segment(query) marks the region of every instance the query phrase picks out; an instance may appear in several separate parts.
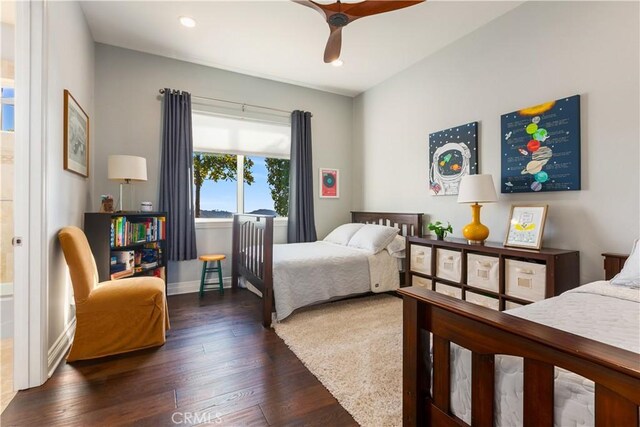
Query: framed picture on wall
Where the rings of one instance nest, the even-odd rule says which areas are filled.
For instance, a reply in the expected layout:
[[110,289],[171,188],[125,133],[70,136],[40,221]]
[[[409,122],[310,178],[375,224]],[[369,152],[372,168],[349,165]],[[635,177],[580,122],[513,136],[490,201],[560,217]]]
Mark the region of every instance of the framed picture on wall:
[[501,192],[505,194],[516,193],[529,193],[553,191],[572,191],[581,189],[581,165],[580,94],[569,97],[522,109],[501,116],[502,155],[501,160]]
[[457,195],[460,182],[464,176],[478,173],[478,122],[472,122],[429,134],[429,194],[436,196]]
[[330,168],[319,168],[320,193],[319,198],[339,198],[339,170]]
[[504,246],[524,248],[539,250],[542,245],[542,241],[548,205],[512,205]]
[[64,170],[68,170],[84,177],[89,177],[89,117],[69,91],[64,89],[64,136],[63,140],[64,148]]

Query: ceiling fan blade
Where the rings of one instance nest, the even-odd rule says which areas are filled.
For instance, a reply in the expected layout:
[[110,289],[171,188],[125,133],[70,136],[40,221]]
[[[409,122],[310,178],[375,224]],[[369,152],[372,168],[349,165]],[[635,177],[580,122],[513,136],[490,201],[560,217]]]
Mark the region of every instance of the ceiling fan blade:
[[410,0],[406,1],[402,0],[371,0],[358,3],[348,4],[342,4],[342,11],[350,17],[352,21],[359,18],[388,12],[408,7],[422,3],[427,0]]
[[342,27],[330,26],[331,32],[328,39],[324,54],[324,63],[330,63],[338,59],[340,56],[342,40],[341,34],[342,30]]
[[291,0],[295,3],[308,7],[317,11],[321,14],[326,17],[327,16],[325,10],[322,5],[315,2],[311,0]]

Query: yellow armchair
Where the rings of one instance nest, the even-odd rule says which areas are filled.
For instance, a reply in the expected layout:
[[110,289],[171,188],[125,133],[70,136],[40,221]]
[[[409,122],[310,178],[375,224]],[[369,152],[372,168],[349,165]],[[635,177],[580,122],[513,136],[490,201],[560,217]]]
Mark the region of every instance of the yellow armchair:
[[164,281],[155,277],[138,277],[98,283],[98,274],[94,258],[84,232],[76,227],[65,227],[57,234],[70,272],[76,305],[76,331],[67,361],[72,361],[97,358],[162,345],[166,340],[165,335],[169,327],[169,321]]

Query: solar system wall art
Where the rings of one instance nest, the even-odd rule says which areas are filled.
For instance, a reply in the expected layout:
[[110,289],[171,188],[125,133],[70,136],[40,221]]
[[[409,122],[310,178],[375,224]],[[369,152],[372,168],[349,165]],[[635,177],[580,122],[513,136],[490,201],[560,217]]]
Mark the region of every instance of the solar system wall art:
[[460,182],[463,176],[478,173],[478,122],[472,122],[467,124],[429,134],[429,184],[430,194],[435,196],[452,195],[457,195]]
[[323,168],[319,168],[320,190],[319,198],[339,198],[339,169]]
[[570,97],[519,110],[501,116],[502,156],[501,193],[528,193],[533,192],[581,190],[580,161],[580,95]]

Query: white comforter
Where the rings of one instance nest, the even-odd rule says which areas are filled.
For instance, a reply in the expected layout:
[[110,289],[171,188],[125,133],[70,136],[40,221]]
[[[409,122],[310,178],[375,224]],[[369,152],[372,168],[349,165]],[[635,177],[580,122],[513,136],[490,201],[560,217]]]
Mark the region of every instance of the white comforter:
[[397,289],[399,285],[398,264],[397,259],[390,256],[386,249],[375,255],[366,251],[322,241],[305,243],[274,245],[273,260],[273,284],[277,319],[281,320],[287,317],[296,309],[317,303],[351,295],[372,291],[381,292]]
[[[638,353],[640,353],[640,290],[611,285],[607,282],[599,281],[576,288],[557,297],[508,311],[509,314]],[[562,369],[555,368],[555,407],[554,418],[556,426],[585,426],[594,425],[594,385],[592,381]],[[498,356],[496,360],[496,385],[495,406],[496,426],[522,426],[522,400],[523,386],[522,359],[509,356]],[[452,345],[451,402],[452,412],[467,423],[471,422],[471,352],[456,345]]]

